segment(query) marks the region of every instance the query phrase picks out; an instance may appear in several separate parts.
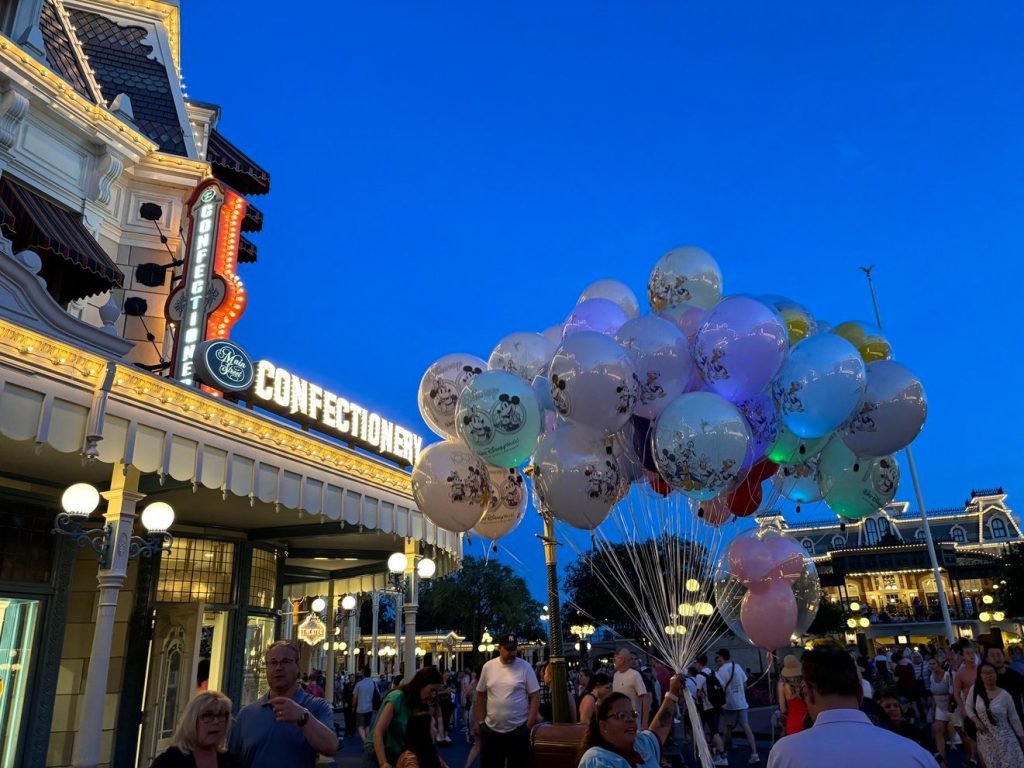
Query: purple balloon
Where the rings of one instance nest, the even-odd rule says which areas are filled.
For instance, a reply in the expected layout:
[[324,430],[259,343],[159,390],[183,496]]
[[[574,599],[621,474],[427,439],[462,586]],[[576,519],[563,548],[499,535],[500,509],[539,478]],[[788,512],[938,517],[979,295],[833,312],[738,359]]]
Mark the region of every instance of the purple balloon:
[[776,309],[748,296],[733,296],[725,299],[711,309],[697,335],[694,346],[694,357],[704,379],[716,393],[734,403],[743,402],[762,391],[782,367],[788,348],[788,329]]
[[772,395],[767,392],[762,392],[738,405],[739,409],[746,419],[750,428],[752,438],[751,449],[751,457],[754,462],[760,459],[769,446],[776,440],[778,432],[776,424],[776,409]]
[[573,309],[563,327],[563,339],[582,331],[592,331],[608,336],[613,336],[629,319],[625,311],[617,304],[609,299],[599,298],[593,298],[582,301]]

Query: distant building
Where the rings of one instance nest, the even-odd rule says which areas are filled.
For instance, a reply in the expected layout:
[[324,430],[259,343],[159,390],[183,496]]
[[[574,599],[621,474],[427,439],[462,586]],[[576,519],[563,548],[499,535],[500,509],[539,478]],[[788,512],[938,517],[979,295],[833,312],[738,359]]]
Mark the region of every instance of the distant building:
[[[844,523],[837,518],[822,520],[787,519],[775,510],[758,515],[759,525],[777,525],[802,545],[815,561],[826,598],[844,605],[857,626],[850,629],[850,634],[861,633],[876,643],[922,644],[945,638],[935,580],[928,553],[920,513],[906,502],[894,502],[875,514],[858,521]],[[927,516],[932,532],[942,580],[958,636],[976,638],[998,629],[1006,642],[1020,642],[1020,628],[1000,611],[999,589],[1006,576],[1002,559],[1009,545],[1024,542],[1019,521],[1006,503],[1007,494],[999,488],[973,491],[963,507],[928,511]]]

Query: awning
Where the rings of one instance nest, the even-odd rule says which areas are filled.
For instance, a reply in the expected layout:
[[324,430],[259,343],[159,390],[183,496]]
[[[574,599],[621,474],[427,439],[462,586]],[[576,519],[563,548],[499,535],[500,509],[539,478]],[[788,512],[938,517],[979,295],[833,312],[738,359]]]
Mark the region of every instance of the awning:
[[262,231],[264,217],[262,212],[252,203],[247,201],[246,212],[241,225],[241,231],[246,232],[258,232]]
[[243,236],[240,236],[238,247],[238,263],[256,263],[257,259],[257,246]]
[[[116,287],[122,287],[124,278],[122,272],[89,233],[77,215],[48,200],[5,175],[0,180],[0,199],[10,215],[5,217],[0,212],[0,225],[14,244],[15,252],[29,248],[44,258],[43,275],[53,293],[57,293],[60,302],[101,293]],[[75,267],[74,276],[70,278],[52,265],[46,263],[48,254],[62,259]]]
[[210,134],[207,146],[207,159],[213,166],[214,176],[228,184],[243,195],[257,195],[268,194],[270,187],[270,175],[217,131],[213,130]]

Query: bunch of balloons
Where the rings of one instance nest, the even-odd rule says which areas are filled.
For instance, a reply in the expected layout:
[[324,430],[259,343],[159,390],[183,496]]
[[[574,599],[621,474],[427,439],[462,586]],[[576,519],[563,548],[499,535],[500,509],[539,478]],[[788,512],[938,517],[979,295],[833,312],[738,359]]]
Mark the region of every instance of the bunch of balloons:
[[487,360],[466,353],[446,355],[428,368],[419,386],[419,406],[425,422],[445,441],[424,450],[413,472],[413,487],[418,506],[435,524],[453,531],[474,531],[492,540],[510,532],[523,517],[531,481],[538,501],[555,517],[581,530],[597,528],[634,483],[662,496],[678,492],[693,500],[705,522],[714,525],[755,514],[765,501],[764,485],[797,504],[822,500],[842,518],[858,520],[892,501],[900,480],[894,453],[909,444],[923,427],[927,408],[922,384],[909,369],[891,359],[891,346],[876,328],[854,321],[831,327],[794,301],[773,295],[723,295],[722,273],[714,257],[698,247],[681,247],[664,254],[655,265],[648,280],[649,314],[641,315],[638,297],[623,283],[606,278],[587,286],[564,322],[538,333],[520,330],[499,340]]
[[775,650],[791,644],[793,636],[805,633],[816,616],[820,598],[820,585],[815,566],[805,550],[772,525],[740,533],[726,548],[716,565],[714,580],[716,603],[719,614],[734,633],[760,647]]

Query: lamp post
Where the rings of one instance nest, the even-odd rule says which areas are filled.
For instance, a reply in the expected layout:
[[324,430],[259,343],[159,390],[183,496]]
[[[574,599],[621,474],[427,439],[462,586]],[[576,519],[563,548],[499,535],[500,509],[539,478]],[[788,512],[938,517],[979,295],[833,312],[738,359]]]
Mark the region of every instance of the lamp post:
[[356,670],[355,664],[356,660],[354,651],[357,646],[357,626],[358,622],[355,609],[357,604],[356,598],[352,595],[345,595],[341,601],[341,606],[345,613],[348,624],[349,632],[348,647],[350,651],[347,659],[346,670],[348,674],[354,674]]
[[584,669],[588,660],[588,651],[590,646],[589,639],[596,631],[595,626],[588,624],[575,624],[570,627],[570,633],[577,638],[576,648],[580,653],[580,668]]
[[[921,488],[911,448],[909,444],[905,449],[905,453],[918,506],[927,548],[936,584],[937,594],[949,644],[955,643],[956,639],[951,620],[945,588],[942,580],[931,529],[928,521]],[[882,321],[871,274],[875,264],[868,267],[860,267],[865,274],[868,282],[877,325],[882,330]]]
[[394,552],[388,559],[387,566],[395,581],[395,589],[402,604],[401,617],[396,609],[396,650],[401,644],[401,624],[403,617],[405,624],[405,641],[402,647],[402,660],[405,666],[404,681],[410,680],[416,670],[417,659],[416,630],[416,618],[418,607],[418,580],[432,578],[436,572],[436,565],[433,560],[415,553]]
[[493,653],[497,646],[493,641],[494,639],[486,628],[485,629],[481,637],[480,645],[478,645],[477,650],[482,653],[489,654]]
[[145,497],[137,492],[138,470],[132,467],[124,467],[125,472],[113,471],[111,490],[101,495],[108,503],[101,529],[84,529],[81,523],[99,507],[101,494],[89,484],[77,483],[65,490],[61,500],[63,511],[55,517],[53,533],[70,536],[79,546],[89,545],[98,555],[99,564],[97,576],[99,591],[96,619],[85,688],[80,703],[80,714],[72,762],[74,768],[95,768],[100,761],[100,745],[112,639],[118,594],[124,583],[129,561],[139,556],[148,557],[170,549],[172,537],[167,531],[174,521],[174,510],[165,502],[155,502],[145,508],[141,516],[143,525],[149,533],[148,538],[132,535],[136,504]]

